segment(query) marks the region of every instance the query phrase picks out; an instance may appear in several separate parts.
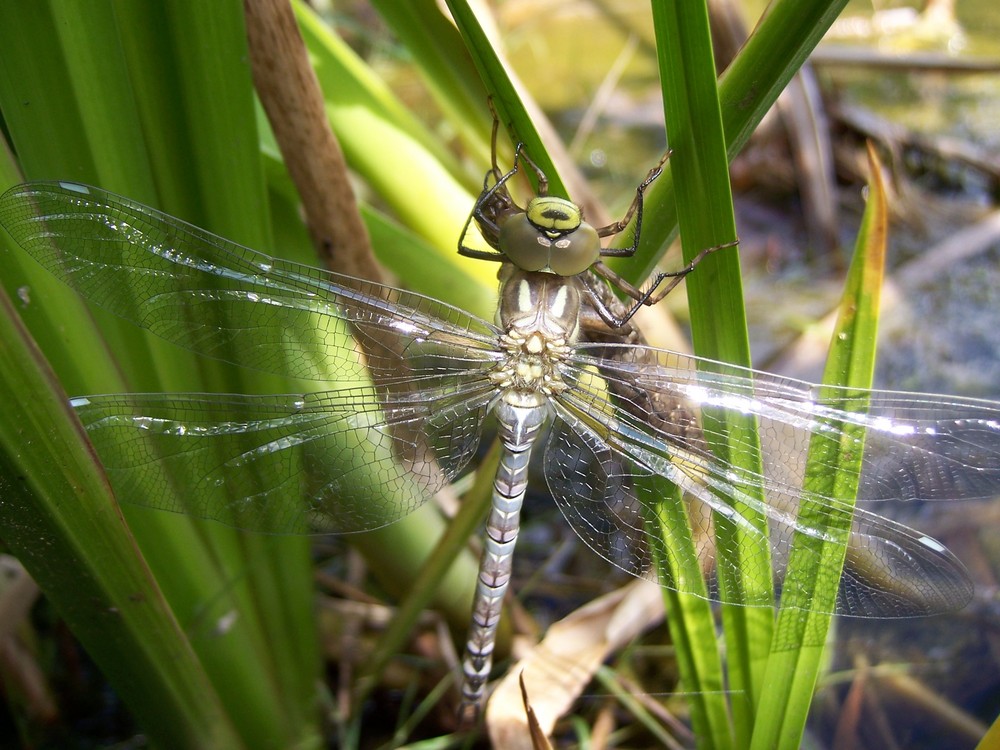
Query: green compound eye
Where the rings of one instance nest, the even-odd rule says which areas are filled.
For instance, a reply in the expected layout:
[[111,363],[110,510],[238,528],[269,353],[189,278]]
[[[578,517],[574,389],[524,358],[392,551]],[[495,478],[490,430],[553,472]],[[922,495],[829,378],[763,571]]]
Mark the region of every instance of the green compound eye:
[[553,243],[554,247],[549,256],[549,268],[556,274],[562,276],[570,276],[582,273],[599,260],[601,247],[599,237],[596,230],[588,224],[582,222],[575,231],[560,238]]
[[526,213],[517,213],[502,221],[500,226],[498,246],[506,258],[520,269],[531,272],[542,271],[548,269],[551,241],[536,226],[529,221]]
[[531,200],[524,213],[511,216],[501,224],[498,245],[509,261],[523,270],[532,272],[547,271],[563,276],[572,276],[583,272],[599,259],[601,249],[599,236],[593,227],[582,221],[581,212],[575,204],[560,198],[544,196]]

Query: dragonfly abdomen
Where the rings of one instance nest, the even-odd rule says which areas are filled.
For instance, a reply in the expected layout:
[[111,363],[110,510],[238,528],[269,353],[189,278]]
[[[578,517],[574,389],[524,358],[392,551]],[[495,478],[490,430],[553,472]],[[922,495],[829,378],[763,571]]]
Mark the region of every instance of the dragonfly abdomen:
[[464,677],[460,715],[463,721],[472,724],[477,716],[491,668],[496,633],[506,591],[510,582],[514,549],[519,531],[519,517],[528,481],[528,471],[532,449],[549,415],[549,409],[545,401],[532,405],[521,405],[517,392],[507,392],[496,406],[499,438],[504,449],[495,477],[491,509],[487,523],[484,549],[482,555],[470,630],[463,667]]

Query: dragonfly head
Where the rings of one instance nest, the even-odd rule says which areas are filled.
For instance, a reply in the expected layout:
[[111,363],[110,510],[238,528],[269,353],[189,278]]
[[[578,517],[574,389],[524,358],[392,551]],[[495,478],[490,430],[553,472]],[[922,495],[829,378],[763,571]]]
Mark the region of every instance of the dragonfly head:
[[538,196],[529,201],[524,212],[509,215],[500,223],[499,248],[509,261],[523,270],[549,272],[562,276],[573,276],[584,272],[599,259],[601,248],[597,231],[583,220],[580,208],[568,200],[551,196]]

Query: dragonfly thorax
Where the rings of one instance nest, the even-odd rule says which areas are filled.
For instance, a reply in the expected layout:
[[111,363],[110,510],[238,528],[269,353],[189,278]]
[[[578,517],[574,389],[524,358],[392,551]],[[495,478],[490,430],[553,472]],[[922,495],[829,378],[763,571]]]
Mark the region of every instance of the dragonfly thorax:
[[498,321],[504,332],[499,342],[506,355],[490,377],[499,387],[525,394],[551,395],[567,388],[562,375],[562,365],[570,353],[570,343],[576,338],[582,293],[579,281],[572,277],[561,277],[550,274],[528,272],[505,263],[501,270],[501,284]]
[[526,271],[551,273],[566,277],[582,273],[599,260],[601,250],[600,239],[596,230],[583,220],[580,208],[568,200],[551,196],[539,196],[529,202],[524,212],[513,213],[501,219],[498,243],[499,249],[511,263]]

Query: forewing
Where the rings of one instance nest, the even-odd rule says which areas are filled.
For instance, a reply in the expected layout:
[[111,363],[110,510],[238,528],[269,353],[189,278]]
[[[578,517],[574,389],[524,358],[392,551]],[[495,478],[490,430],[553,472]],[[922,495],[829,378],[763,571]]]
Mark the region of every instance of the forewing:
[[407,515],[455,477],[475,452],[490,394],[488,385],[458,392],[453,389],[381,401],[370,388],[290,396],[255,396],[216,394],[129,394],[78,398],[72,402],[103,463],[118,498],[124,502],[218,521],[243,529],[271,533],[344,533],[376,529]]
[[[651,551],[665,554],[672,542],[644,530],[662,497],[646,478],[654,475],[666,478],[683,489],[702,566],[707,570],[740,556],[720,553],[712,530],[721,517],[740,526],[746,538],[770,547],[774,571],[740,571],[744,577],[774,576],[779,588],[794,534],[826,537],[825,531],[800,521],[797,514],[804,498],[819,504],[822,513],[843,520],[853,509],[849,498],[821,496],[804,491],[802,476],[811,435],[828,432],[832,423],[843,421],[866,426],[859,500],[964,500],[994,496],[1000,488],[1000,415],[992,402],[873,391],[823,391],[807,383],[714,363],[715,373],[696,372],[697,359],[654,348],[582,345],[576,355],[579,385],[560,395],[555,406],[564,423],[553,432],[546,462],[554,496],[579,534],[602,555],[632,574],[651,577]],[[838,612],[858,616],[905,616],[944,611],[962,606],[971,595],[971,585],[962,564],[936,540],[859,508],[853,514]],[[753,415],[759,425],[765,471],[763,477],[717,459],[710,446],[716,438],[708,427],[727,415]],[[768,534],[762,534],[736,510],[742,504],[768,518]],[[622,522],[622,510],[631,507],[627,523]]]
[[[912,502],[987,499],[1000,494],[1000,406],[996,402],[928,394],[827,387],[706,360],[698,371],[699,359],[649,347],[603,347],[604,352],[619,350],[622,355],[603,360],[602,375],[640,393],[668,394],[665,403],[680,403],[693,414],[747,414],[757,417],[764,450],[765,473],[791,486],[800,485],[807,450],[813,434],[828,433],[831,423],[844,423],[865,428],[862,465],[858,494],[859,502],[895,500]],[[585,355],[580,362],[592,361]]]
[[238,245],[151,208],[95,188],[69,183],[31,183],[10,189],[0,199],[0,223],[35,260],[90,301],[179,346],[209,357],[285,376],[319,381],[366,382],[368,374],[379,384],[435,377],[440,370],[439,346],[448,349],[452,368],[486,369],[495,361],[496,330],[489,324],[448,305],[429,298],[274,258]]

